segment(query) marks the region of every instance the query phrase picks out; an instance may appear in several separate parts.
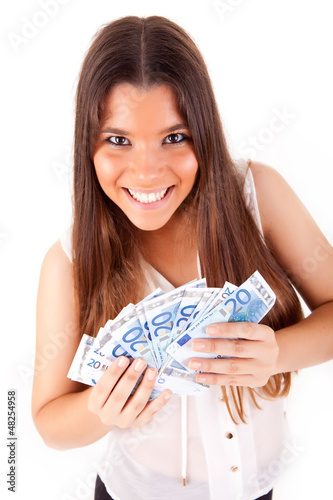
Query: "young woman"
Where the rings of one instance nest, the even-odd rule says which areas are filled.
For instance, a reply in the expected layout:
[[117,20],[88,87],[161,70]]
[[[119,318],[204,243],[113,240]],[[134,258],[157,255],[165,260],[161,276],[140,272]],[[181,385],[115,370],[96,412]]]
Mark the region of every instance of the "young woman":
[[[65,332],[66,344],[44,369],[35,372],[32,407],[35,424],[47,445],[60,449],[89,445],[109,433],[109,444],[100,466],[95,498],[136,499],[243,499],[270,498],[277,467],[281,462],[287,439],[283,400],[290,388],[292,371],[333,358],[333,250],[299,200],[277,171],[257,162],[233,161],[228,151],[206,66],[194,42],[177,24],[158,16],[143,18],[130,16],[115,21],[100,30],[84,60],[77,91],[74,163],[74,224],[47,253],[41,271],[37,311],[37,353],[56,340],[58,332]],[[209,339],[194,342],[190,367],[201,367],[198,377],[211,387],[200,397],[188,397],[186,427],[181,425],[181,399],[167,390],[148,403],[158,373],[140,358],[130,365],[126,356],[117,359],[93,388],[69,380],[66,376],[83,332],[95,336],[100,328],[130,302],[137,302],[159,285],[165,292],[201,276],[207,279],[208,286],[222,287],[226,279],[240,286],[257,268],[277,294],[277,302],[261,324],[243,323],[215,324],[208,328]],[[293,284],[312,311],[305,320]],[[210,359],[199,357],[203,351],[231,357],[231,359]],[[305,273],[302,264],[310,258],[317,263],[312,273]],[[181,449],[188,455],[185,488],[180,478],[185,464]],[[134,386],[144,371],[143,380],[131,397]]]

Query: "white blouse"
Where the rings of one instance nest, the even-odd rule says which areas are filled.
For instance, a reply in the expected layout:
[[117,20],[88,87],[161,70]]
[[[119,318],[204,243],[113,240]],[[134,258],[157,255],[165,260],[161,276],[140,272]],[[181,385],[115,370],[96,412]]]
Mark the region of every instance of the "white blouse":
[[[285,416],[285,400],[281,398],[272,401],[256,398],[261,408],[257,408],[244,389],[244,405],[247,423],[234,424],[224,403],[221,399],[221,387],[212,386],[198,396],[186,396],[186,407],[180,397],[174,395],[166,406],[156,414],[153,420],[141,429],[121,429],[117,427],[110,431],[104,456],[100,460],[98,472],[110,495],[116,500],[254,500],[272,489],[277,479],[288,465],[286,454],[292,445]],[[261,226],[252,174],[245,160],[238,160],[238,165],[245,175],[244,191],[247,203],[259,227]],[[150,265],[146,264],[147,294],[159,286],[165,292],[173,289],[172,285]],[[65,251],[71,259],[70,230],[60,238]],[[186,465],[186,486],[183,486],[182,476]]]

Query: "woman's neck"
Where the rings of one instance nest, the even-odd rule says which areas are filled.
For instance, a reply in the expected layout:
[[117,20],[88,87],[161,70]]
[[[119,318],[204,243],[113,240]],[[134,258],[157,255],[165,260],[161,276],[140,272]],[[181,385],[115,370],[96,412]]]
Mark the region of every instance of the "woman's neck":
[[144,257],[150,265],[163,275],[169,282],[175,286],[179,286],[198,277],[197,260],[197,247],[195,235],[195,230],[189,218],[184,215],[179,215],[176,220],[169,221],[167,225],[155,231],[144,231],[140,232],[142,251]]

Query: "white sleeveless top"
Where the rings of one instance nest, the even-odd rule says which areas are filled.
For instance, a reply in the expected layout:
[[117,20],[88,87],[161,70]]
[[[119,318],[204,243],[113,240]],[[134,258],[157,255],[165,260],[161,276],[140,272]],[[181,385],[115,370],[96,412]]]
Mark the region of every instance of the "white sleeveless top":
[[[285,416],[284,399],[270,401],[258,398],[261,409],[256,408],[245,389],[244,394],[244,406],[247,422],[235,425],[231,419],[225,403],[221,401],[221,387],[212,386],[200,395],[186,397],[187,412],[182,414],[182,399],[174,395],[167,405],[156,414],[152,422],[140,429],[121,429],[116,427],[108,434],[105,453],[99,464],[98,472],[110,495],[116,500],[252,500],[269,492],[289,462],[283,458],[290,443]],[[247,204],[261,230],[261,224],[252,174],[245,160],[241,159],[237,163],[245,176],[244,192]],[[160,286],[165,292],[175,288],[159,273],[147,263],[145,270],[148,293]],[[71,260],[70,229],[60,238],[64,249]],[[183,487],[184,457],[187,458],[186,469],[187,484]],[[184,417],[186,425],[184,433]]]

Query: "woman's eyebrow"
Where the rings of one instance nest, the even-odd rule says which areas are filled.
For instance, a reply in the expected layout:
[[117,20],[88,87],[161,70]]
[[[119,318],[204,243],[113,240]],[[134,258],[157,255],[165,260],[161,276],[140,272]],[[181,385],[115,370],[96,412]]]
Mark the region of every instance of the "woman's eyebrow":
[[161,131],[160,133],[163,134],[172,132],[178,129],[189,129],[188,125],[181,123],[179,124],[177,124]]
[[[117,135],[124,136],[130,135],[132,134],[128,131],[122,129],[111,127],[106,127],[108,128],[103,128],[100,133],[112,133]],[[181,129],[189,129],[188,125],[180,123],[172,126],[166,129],[162,130],[159,134],[163,134],[170,133],[176,130]]]

